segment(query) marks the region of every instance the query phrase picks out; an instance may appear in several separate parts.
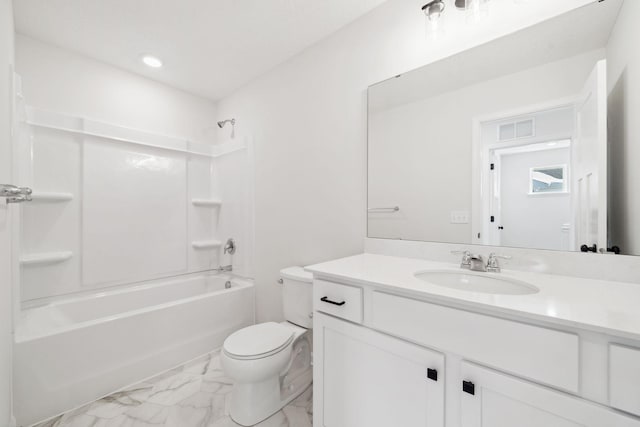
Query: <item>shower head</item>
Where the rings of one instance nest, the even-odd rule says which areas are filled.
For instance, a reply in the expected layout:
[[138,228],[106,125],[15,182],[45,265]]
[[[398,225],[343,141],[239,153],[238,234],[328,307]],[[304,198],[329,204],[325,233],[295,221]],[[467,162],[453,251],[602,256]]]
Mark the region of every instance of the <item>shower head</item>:
[[229,119],[222,121],[218,121],[217,123],[219,127],[219,128],[223,128],[226,124],[227,123],[231,123],[233,127],[234,124],[235,126],[235,119],[233,118],[234,119]]
[[230,135],[232,139],[235,137],[235,122],[236,122],[235,118],[231,118],[233,119],[222,120],[224,121],[218,121],[217,124],[221,130],[227,123],[231,123],[232,126],[231,135]]

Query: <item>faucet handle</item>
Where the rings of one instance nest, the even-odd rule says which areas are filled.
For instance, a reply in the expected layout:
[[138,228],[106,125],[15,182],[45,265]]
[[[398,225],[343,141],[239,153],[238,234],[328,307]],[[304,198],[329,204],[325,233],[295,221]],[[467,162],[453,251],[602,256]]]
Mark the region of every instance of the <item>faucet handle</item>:
[[459,250],[455,251],[451,251],[452,254],[458,255],[462,255],[462,258],[460,267],[466,269],[470,269],[471,265],[471,261],[472,255],[470,251],[468,250]]
[[501,255],[494,253],[490,253],[489,258],[488,258],[486,267],[488,272],[500,272],[501,268],[498,259],[503,259],[508,260],[512,258],[511,256]]

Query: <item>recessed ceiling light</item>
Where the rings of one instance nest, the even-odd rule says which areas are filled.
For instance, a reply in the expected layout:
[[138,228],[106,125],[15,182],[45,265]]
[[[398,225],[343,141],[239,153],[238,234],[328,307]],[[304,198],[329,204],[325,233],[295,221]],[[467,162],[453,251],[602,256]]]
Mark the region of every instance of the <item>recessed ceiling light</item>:
[[163,65],[162,61],[158,58],[154,56],[150,55],[144,55],[142,58],[142,62],[146,65],[152,68],[159,68]]

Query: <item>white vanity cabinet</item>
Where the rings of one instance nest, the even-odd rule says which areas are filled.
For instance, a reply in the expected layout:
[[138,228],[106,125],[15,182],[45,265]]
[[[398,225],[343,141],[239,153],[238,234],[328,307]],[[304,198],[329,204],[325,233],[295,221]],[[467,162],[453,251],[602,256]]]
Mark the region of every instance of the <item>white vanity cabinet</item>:
[[611,406],[635,414],[640,415],[640,348],[633,348],[617,345],[611,345],[609,348],[609,394]]
[[461,427],[636,427],[640,426],[640,421],[617,413],[601,405],[595,404],[583,399],[524,381],[512,376],[478,366],[464,361],[461,365],[466,391],[462,391],[461,402]]
[[542,323],[522,318],[480,313],[394,292],[389,286],[360,285],[316,278],[314,282],[314,426],[319,427],[432,427],[639,427],[640,386],[636,383],[639,378],[640,352],[626,340],[624,345],[617,345],[615,337]]
[[444,355],[320,313],[314,315],[314,363],[315,401],[321,401],[320,410],[314,412],[314,425],[330,427],[360,427],[391,426],[444,427]]

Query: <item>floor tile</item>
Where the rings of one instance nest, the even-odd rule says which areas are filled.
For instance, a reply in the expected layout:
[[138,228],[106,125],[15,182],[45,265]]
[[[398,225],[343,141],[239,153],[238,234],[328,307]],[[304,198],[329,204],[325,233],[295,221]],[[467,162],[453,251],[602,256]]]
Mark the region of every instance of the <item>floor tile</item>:
[[[150,379],[117,392],[101,399],[37,425],[33,427],[240,427],[229,416],[228,408],[232,382],[225,376],[220,363],[219,351],[208,355]],[[257,427],[312,427],[312,388],[310,387],[282,410],[257,425]]]

